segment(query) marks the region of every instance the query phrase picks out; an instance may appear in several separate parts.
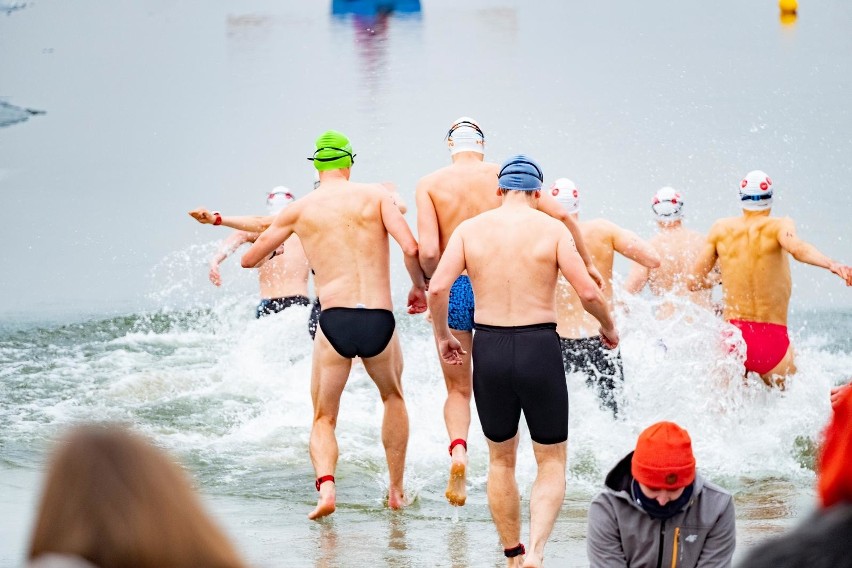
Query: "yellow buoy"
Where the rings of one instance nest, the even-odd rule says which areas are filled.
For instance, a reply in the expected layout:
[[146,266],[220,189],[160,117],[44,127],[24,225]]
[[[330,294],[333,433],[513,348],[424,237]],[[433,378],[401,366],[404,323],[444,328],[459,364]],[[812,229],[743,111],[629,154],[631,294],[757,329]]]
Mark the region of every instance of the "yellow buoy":
[[796,14],[798,6],[797,0],[779,0],[779,7],[782,14]]

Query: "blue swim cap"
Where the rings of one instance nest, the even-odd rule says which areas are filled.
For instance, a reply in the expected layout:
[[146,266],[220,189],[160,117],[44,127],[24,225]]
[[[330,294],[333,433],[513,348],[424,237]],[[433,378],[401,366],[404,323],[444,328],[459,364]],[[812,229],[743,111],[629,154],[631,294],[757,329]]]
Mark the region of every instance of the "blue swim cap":
[[541,189],[543,180],[543,175],[541,170],[537,163],[530,157],[523,155],[517,155],[511,157],[504,162],[498,175],[500,189],[527,191],[536,191]]

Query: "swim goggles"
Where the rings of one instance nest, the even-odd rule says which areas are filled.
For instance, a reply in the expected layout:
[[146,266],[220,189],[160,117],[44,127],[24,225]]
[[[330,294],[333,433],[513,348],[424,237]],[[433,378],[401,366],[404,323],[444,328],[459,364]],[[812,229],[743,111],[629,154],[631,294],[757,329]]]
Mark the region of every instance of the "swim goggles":
[[454,131],[459,128],[463,127],[467,127],[471,128],[484,140],[484,134],[480,127],[476,124],[470,121],[464,120],[456,123],[451,126],[446,135],[444,139],[450,139]]
[[349,156],[352,164],[354,164],[354,159],[356,155],[347,150],[335,147],[323,147],[317,149],[314,153],[313,157],[306,158],[311,161],[329,162],[337,160],[344,156],[337,155],[339,156],[321,158],[317,157],[317,153],[326,150],[332,150],[337,151]]
[[772,192],[756,195],[750,195],[740,194],[741,201],[759,201],[772,199]]
[[523,174],[530,175],[530,172],[526,171],[505,171],[515,166],[525,164],[533,167],[537,173],[536,178],[543,183],[543,174],[538,166],[533,162],[527,160],[519,159],[505,165],[496,176],[499,178],[506,174]]

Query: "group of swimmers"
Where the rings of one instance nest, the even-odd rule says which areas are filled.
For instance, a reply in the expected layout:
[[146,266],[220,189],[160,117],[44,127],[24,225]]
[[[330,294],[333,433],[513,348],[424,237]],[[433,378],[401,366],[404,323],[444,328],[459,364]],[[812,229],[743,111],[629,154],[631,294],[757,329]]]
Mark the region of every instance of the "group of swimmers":
[[[742,216],[717,221],[706,238],[683,226],[683,197],[669,187],[656,193],[652,206],[660,231],[650,242],[606,220],[579,221],[580,189],[564,177],[545,190],[543,173],[534,159],[517,154],[500,165],[484,161],[485,134],[475,120],[463,116],[452,124],[445,137],[453,163],[422,178],[416,188],[417,240],[406,222],[398,195],[388,185],[351,182],[350,175],[355,156],[349,141],[341,132],[327,131],[318,138],[312,158],[320,181],[312,192],[265,216],[230,217],[202,208],[189,212],[200,223],[227,226],[249,234],[227,240],[213,262],[210,280],[218,281],[218,263],[243,242],[254,242],[242,258],[242,267],[285,266],[261,276],[262,295],[268,302],[258,315],[297,303],[306,304],[308,271],[312,271],[318,298],[311,385],[314,415],[309,448],[320,499],[308,518],[321,518],[335,511],[335,469],[339,451],[334,433],[340,398],[355,357],[360,357],[384,402],[382,438],[390,475],[388,507],[404,506],[403,473],[408,437],[408,419],[401,383],[403,361],[391,303],[388,234],[400,245],[411,284],[407,302],[409,314],[425,313],[428,304],[447,390],[444,412],[451,462],[446,498],[454,505],[465,504],[470,400],[472,394],[489,448],[488,501],[510,565],[538,566],[564,496],[568,415],[566,372],[581,371],[613,413],[619,411],[614,393],[623,378],[617,347],[620,339],[612,313],[612,265],[615,251],[635,262],[625,286],[636,293],[648,283],[653,294],[675,293],[709,306],[707,289],[722,281],[723,318],[739,328],[747,345],[746,369],[781,387],[795,368],[785,326],[791,287],[787,252],[802,262],[829,269],[852,287],[852,268],[833,261],[797,237],[792,219],[770,217],[773,183],[762,171],[750,172],[738,186]],[[514,473],[521,411],[528,425],[539,469],[530,500],[530,547],[521,546],[519,499]],[[296,288],[275,284],[275,273],[298,283]]]

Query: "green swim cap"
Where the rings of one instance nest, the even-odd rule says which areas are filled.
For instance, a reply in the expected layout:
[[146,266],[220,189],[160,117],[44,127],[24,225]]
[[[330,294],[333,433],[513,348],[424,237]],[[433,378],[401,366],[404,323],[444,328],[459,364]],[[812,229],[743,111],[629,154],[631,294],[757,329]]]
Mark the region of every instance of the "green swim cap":
[[343,169],[351,167],[354,162],[354,156],[349,139],[343,133],[333,130],[327,130],[316,139],[316,150],[312,158],[307,158],[313,161],[315,168],[319,171],[338,169]]

